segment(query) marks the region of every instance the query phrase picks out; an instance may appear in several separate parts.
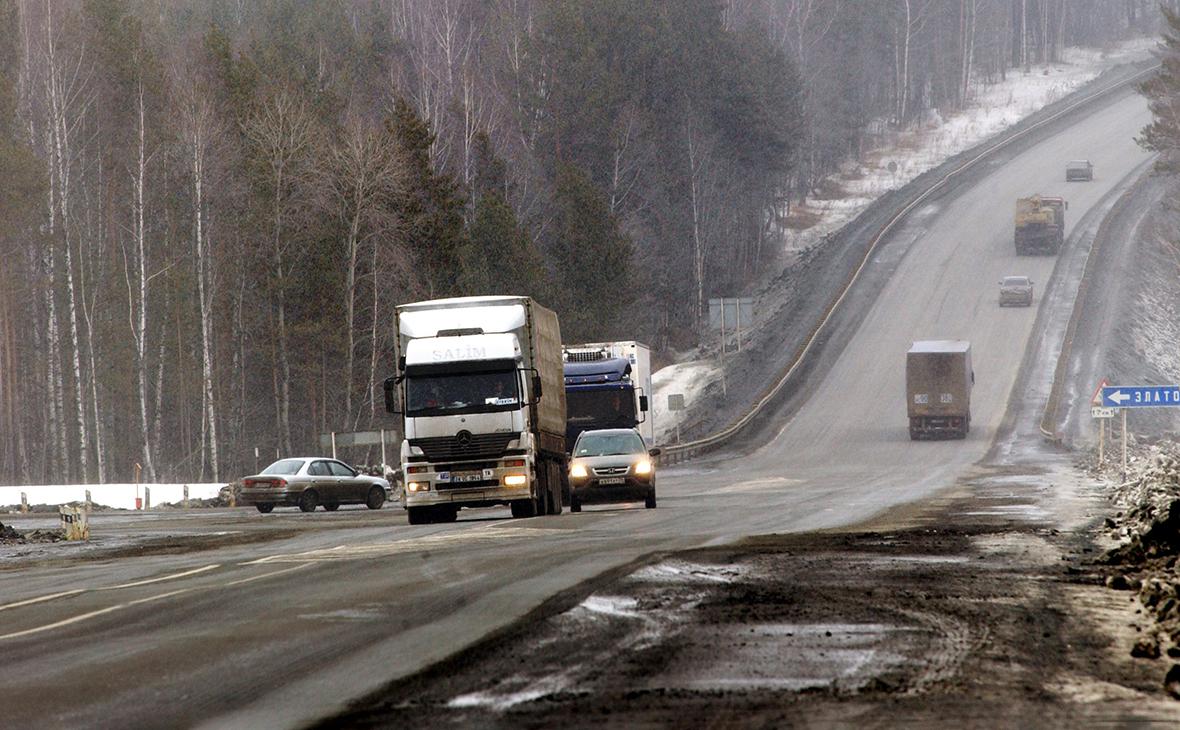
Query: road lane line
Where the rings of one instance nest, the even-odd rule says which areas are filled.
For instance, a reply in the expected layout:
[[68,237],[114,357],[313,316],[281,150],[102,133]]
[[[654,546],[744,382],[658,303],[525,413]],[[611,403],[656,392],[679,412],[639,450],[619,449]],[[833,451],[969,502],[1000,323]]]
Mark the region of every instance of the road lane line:
[[132,582],[111,586],[102,587],[91,589],[97,591],[113,590],[141,586],[175,579],[213,570],[220,567],[220,564],[212,564],[200,568],[150,579]]
[[31,635],[78,623],[92,618],[136,605],[164,599],[177,595],[189,592],[196,589],[190,588],[185,588],[154,596],[140,599],[93,611],[49,624],[7,634],[0,635],[0,641],[8,639]]
[[309,562],[295,566],[248,578],[236,580],[225,584],[225,587],[235,586],[291,572],[305,568],[315,564]]
[[46,595],[8,604],[0,605],[0,611],[4,610],[51,600],[58,598],[79,594],[84,592],[88,589],[75,589],[68,591]]

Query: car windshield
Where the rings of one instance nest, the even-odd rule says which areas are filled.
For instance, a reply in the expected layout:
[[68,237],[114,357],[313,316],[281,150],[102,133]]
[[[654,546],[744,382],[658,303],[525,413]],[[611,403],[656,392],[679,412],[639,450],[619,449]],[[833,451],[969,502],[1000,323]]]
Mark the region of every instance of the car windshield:
[[643,453],[644,445],[641,438],[636,433],[586,433],[579,439],[575,451],[575,456],[584,457],[622,455]]
[[297,474],[305,461],[301,459],[285,459],[274,462],[264,469],[260,474],[267,475],[292,475]]
[[1003,286],[1024,286],[1028,284],[1027,277],[1006,277],[1003,281]]
[[489,412],[518,409],[520,401],[517,370],[496,372],[483,372],[440,375],[421,375],[408,377],[406,382],[407,416],[442,415],[464,413]]

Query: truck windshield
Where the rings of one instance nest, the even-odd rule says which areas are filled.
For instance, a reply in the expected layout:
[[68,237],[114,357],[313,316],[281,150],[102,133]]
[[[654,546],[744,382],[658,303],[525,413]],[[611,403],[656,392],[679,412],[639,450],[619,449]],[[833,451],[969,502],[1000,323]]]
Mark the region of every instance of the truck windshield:
[[517,370],[499,372],[419,375],[407,377],[406,382],[407,416],[447,415],[463,413],[493,412],[520,409],[520,397]]
[[567,410],[567,423],[583,430],[598,428],[633,428],[637,422],[635,405],[634,390],[614,388],[601,390],[566,390]]

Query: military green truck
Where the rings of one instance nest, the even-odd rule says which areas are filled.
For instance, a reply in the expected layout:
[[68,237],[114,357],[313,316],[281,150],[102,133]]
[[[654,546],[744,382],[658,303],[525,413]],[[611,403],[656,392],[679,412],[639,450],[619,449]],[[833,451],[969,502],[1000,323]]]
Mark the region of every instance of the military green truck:
[[1014,243],[1017,255],[1056,255],[1064,242],[1064,213],[1069,204],[1062,198],[1036,195],[1026,198],[1018,199],[1016,203]]
[[926,340],[913,342],[906,359],[906,393],[910,440],[951,438],[964,439],[969,432],[971,420],[970,410],[971,394],[974,383],[970,343],[962,340]]

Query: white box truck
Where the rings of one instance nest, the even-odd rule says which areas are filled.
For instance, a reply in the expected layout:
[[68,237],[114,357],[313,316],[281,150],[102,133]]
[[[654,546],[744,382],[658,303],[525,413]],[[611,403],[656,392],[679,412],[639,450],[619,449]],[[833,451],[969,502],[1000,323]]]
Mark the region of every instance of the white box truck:
[[567,447],[572,448],[573,442],[582,431],[603,428],[637,428],[649,446],[653,446],[654,424],[648,400],[652,392],[650,347],[635,340],[568,345],[563,348],[567,417],[566,437]]
[[565,409],[560,328],[557,315],[526,296],[494,296],[444,299],[400,305],[395,312],[397,375],[384,380],[386,410],[402,414],[404,424],[401,460],[405,485],[402,498],[411,525],[454,520],[462,507],[510,506],[514,517],[560,513],[566,487]]

